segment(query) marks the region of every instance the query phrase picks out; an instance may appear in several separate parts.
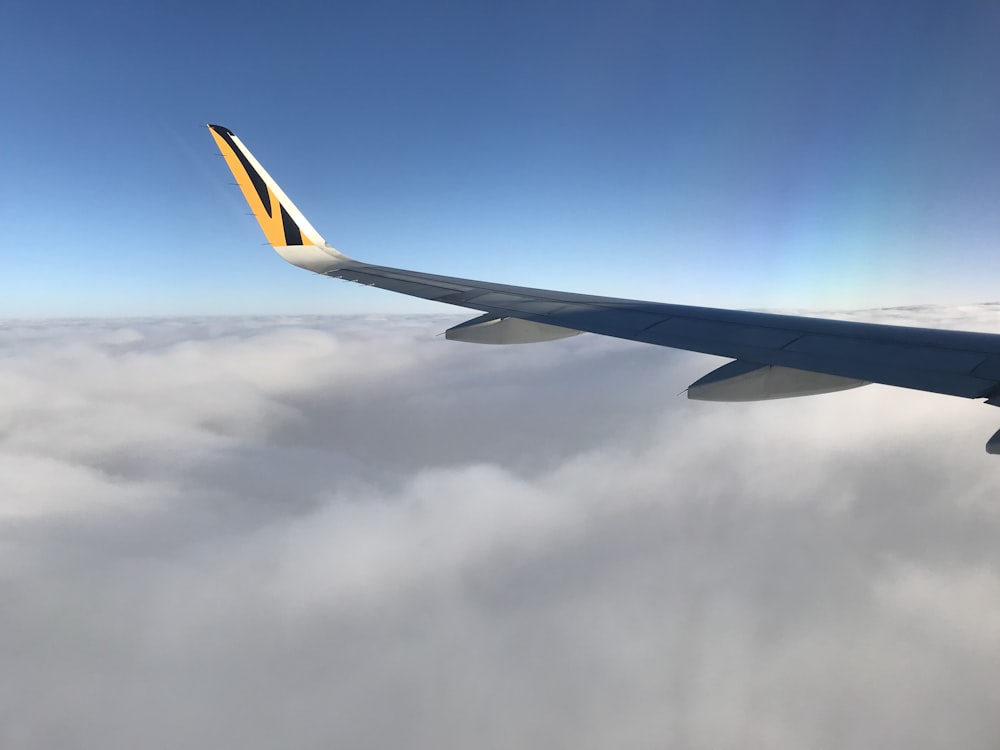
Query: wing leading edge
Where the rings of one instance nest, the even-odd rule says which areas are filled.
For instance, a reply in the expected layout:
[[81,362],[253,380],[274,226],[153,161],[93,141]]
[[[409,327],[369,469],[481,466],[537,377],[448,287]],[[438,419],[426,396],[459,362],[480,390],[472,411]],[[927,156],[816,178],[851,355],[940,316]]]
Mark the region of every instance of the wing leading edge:
[[[484,343],[517,343],[541,341],[588,332],[735,359],[691,385],[688,397],[714,400],[750,400],[830,392],[873,382],[1000,404],[1000,335],[866,323],[621,299],[491,283],[369,264],[349,258],[329,245],[304,217],[233,132],[218,125],[207,126],[271,245],[288,262],[315,273],[478,311],[484,315],[450,330],[447,338]],[[1000,431],[987,444],[987,452],[1000,454]]]

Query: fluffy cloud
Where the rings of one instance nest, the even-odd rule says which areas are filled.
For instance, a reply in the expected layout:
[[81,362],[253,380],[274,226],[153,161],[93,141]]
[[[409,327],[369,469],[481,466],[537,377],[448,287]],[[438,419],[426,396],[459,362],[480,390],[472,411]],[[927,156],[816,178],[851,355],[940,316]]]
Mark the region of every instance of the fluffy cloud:
[[[1000,724],[995,708],[1000,688],[1000,463],[981,448],[1000,423],[1000,411],[960,400],[875,386],[812,399],[732,405],[689,402],[676,394],[718,360],[589,336],[541,345],[499,348],[449,343],[435,336],[456,319],[371,317],[8,323],[0,336],[0,742],[3,748],[350,747],[747,747],[994,747]],[[993,307],[868,312],[880,320],[996,330]]]

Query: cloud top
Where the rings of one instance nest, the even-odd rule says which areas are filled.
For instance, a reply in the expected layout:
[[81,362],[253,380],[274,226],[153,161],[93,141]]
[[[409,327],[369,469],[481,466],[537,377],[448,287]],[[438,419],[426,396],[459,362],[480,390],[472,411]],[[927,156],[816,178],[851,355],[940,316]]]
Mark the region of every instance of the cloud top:
[[[1000,525],[998,463],[981,450],[1000,412],[965,401],[875,386],[811,399],[732,405],[689,402],[676,394],[719,360],[595,337],[508,349],[451,344],[436,336],[453,318],[309,318],[9,322],[0,335],[0,745],[6,748],[103,747],[611,747],[992,747],[1000,729],[994,703],[1000,684]],[[993,307],[868,312],[892,322],[993,329]]]

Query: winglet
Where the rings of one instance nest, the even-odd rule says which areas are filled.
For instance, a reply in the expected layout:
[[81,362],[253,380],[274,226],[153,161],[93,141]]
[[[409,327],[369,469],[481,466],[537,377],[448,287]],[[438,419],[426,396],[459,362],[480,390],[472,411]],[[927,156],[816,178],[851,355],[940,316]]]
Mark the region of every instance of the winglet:
[[210,132],[269,243],[284,258],[295,265],[323,273],[332,260],[347,260],[345,256],[331,247],[302,214],[235,134],[223,125],[207,124]]

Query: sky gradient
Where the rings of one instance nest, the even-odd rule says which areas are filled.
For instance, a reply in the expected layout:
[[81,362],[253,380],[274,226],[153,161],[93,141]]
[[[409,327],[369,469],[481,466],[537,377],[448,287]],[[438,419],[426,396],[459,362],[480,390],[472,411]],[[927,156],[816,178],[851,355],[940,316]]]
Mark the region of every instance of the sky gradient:
[[242,138],[320,231],[344,252],[373,262],[539,287],[719,306],[825,308],[995,300],[1000,276],[1000,160],[996,157],[1000,112],[993,73],[1000,68],[1000,5],[978,2],[787,2],[361,3],[218,4],[121,2],[43,4],[11,0],[0,6],[0,59],[6,111],[2,144],[5,290],[0,316],[123,315],[288,312],[441,311],[439,306],[338,284],[286,266],[265,247],[203,125],[210,120],[230,127]]
[[264,243],[204,124],[232,127],[333,245],[363,260],[517,284],[705,305],[826,311],[847,319],[1000,331],[1000,306],[997,301],[1000,180],[995,147],[1000,129],[1000,5],[982,2],[249,3],[137,2],[0,2],[0,71],[4,108],[0,342],[0,747],[9,750],[67,748],[595,748],[995,748],[1000,731],[1000,473],[982,447],[997,427],[997,410],[970,401],[875,385],[817,398],[733,404],[687,401],[682,390],[722,359],[592,335],[518,348],[449,344],[438,334],[470,313],[319,277],[284,264]]

